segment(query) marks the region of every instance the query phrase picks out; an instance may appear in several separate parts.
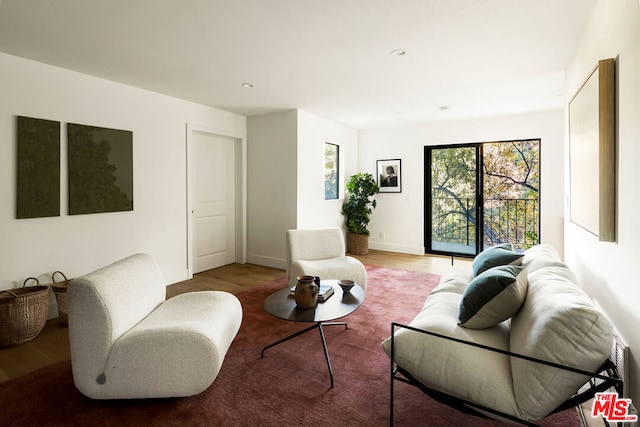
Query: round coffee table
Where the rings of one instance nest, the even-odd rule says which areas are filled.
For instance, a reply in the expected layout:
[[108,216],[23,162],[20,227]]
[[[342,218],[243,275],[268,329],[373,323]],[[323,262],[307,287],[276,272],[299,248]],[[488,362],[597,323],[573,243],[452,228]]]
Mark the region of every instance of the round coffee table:
[[266,350],[270,348],[317,328],[319,331],[330,376],[331,388],[333,388],[333,375],[329,356],[322,326],[334,326],[339,325],[348,328],[346,322],[330,322],[332,320],[347,316],[357,309],[364,302],[365,292],[358,284],[352,287],[349,293],[344,293],[337,280],[322,280],[321,285],[331,284],[335,293],[323,302],[318,302],[315,307],[307,309],[298,308],[294,297],[290,295],[290,287],[275,292],[265,299],[264,306],[265,311],[280,319],[297,322],[313,322],[313,325],[264,347],[261,353],[261,359]]

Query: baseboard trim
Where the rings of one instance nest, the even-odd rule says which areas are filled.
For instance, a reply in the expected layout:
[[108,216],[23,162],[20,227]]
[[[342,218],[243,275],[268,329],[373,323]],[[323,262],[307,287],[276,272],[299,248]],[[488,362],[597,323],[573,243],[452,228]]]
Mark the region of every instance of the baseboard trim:
[[248,254],[248,263],[253,264],[274,268],[286,270],[286,261],[280,258],[270,257],[253,254]]
[[370,238],[369,243],[369,248],[375,250],[408,254],[413,255],[424,255],[425,253],[424,247],[420,246],[416,246],[400,245],[390,243],[386,243],[378,241],[372,241]]
[[188,269],[181,270],[176,270],[168,272],[164,272],[165,280],[167,284],[172,284],[188,280],[189,280],[193,277],[189,275]]

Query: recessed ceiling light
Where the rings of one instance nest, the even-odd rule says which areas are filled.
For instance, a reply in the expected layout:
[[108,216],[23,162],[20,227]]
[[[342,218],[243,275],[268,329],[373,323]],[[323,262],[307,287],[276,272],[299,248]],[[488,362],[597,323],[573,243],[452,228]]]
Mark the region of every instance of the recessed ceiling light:
[[406,51],[403,49],[396,49],[392,51],[391,50],[391,55],[396,56],[402,56],[406,54]]
[[242,87],[247,88],[253,88],[254,86],[255,85],[249,82],[244,82],[243,84],[242,82]]

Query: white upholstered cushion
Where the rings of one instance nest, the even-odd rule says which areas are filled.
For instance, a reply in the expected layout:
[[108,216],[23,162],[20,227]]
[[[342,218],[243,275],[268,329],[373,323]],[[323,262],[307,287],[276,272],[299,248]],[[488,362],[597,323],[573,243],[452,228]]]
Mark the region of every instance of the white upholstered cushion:
[[348,256],[343,256],[328,259],[311,261],[303,260],[292,261],[289,269],[291,286],[295,285],[297,277],[303,274],[322,277],[320,279],[348,279],[353,280],[366,290],[367,276],[365,268],[359,260]]
[[[470,274],[458,273],[446,275],[426,299],[423,309],[410,324],[415,327],[513,352],[594,372],[606,359],[612,346],[612,326],[581,289],[574,273],[562,263],[555,249],[549,245],[539,245],[525,251],[522,264],[526,269],[528,277],[528,292],[522,307],[511,319],[489,329],[470,330],[457,326],[458,307],[464,291],[471,278]],[[488,352],[442,339],[423,335],[404,329],[397,329],[395,343],[395,362],[426,385],[449,394],[531,421],[542,419],[573,394],[587,381],[586,377],[516,358]],[[390,356],[390,339],[383,341],[383,350]]]
[[[397,329],[395,336],[395,362],[426,385],[449,394],[509,413],[516,412],[509,360],[508,356],[486,351],[404,329]],[[410,326],[469,341],[473,341],[504,350],[509,349],[509,331],[507,321],[492,328],[477,330],[461,328],[458,324],[458,313],[462,293],[468,282],[464,282],[468,276],[463,274],[454,276],[463,281],[447,279],[444,289],[439,286],[427,297],[423,309],[411,322]],[[391,341],[389,337],[382,345],[387,355],[391,357]]]
[[307,260],[316,260],[332,258],[345,255],[345,245],[343,231],[337,227],[329,227],[331,228],[313,229],[307,229],[287,230],[286,237],[290,260],[296,260],[300,259]]
[[101,373],[113,345],[121,336],[138,323],[166,299],[166,287],[162,275],[152,258],[145,254],[136,254],[78,278],[71,280],[68,287],[69,328],[72,360],[74,372],[81,372],[84,379],[90,373],[94,380]]
[[337,227],[327,228],[286,230],[286,249],[288,282],[291,287],[297,283],[296,278],[301,275],[309,275],[318,276],[322,279],[348,279],[353,280],[365,290],[367,285],[367,275],[364,265],[355,258],[345,255],[345,245],[343,231]]
[[236,297],[226,292],[206,291],[182,294],[168,300],[135,327],[122,336],[113,346],[104,370],[106,381],[102,386],[92,385],[99,393],[101,399],[120,398],[177,397],[195,395],[205,390],[212,384],[220,369],[227,351],[240,326],[241,318],[241,306]]
[[[529,287],[527,297],[519,312],[512,318],[510,348],[512,352],[589,371],[595,371],[608,358],[612,343],[612,325],[594,305],[592,301],[574,281],[576,276],[559,261],[548,261],[545,265],[539,264],[537,269],[529,274]],[[545,416],[579,389],[589,379],[584,376],[512,357],[511,363],[514,385],[514,391],[519,410],[519,416],[524,419],[535,420]]]
[[560,257],[555,248],[549,244],[539,244],[524,251],[524,256],[522,260],[522,264],[527,270],[529,274],[538,269],[539,267],[548,265],[551,262],[556,262],[561,263]]

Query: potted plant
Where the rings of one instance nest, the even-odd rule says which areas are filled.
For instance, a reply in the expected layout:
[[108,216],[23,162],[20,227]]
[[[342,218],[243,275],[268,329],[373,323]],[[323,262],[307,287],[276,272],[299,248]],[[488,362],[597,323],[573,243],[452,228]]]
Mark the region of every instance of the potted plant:
[[373,210],[376,206],[376,200],[371,197],[380,191],[373,176],[369,173],[358,173],[351,176],[346,185],[347,198],[343,204],[342,210],[342,214],[346,216],[346,227],[348,232],[347,239],[347,247],[349,252],[353,254],[368,254],[368,237],[370,233],[367,227],[370,220],[370,216]]

